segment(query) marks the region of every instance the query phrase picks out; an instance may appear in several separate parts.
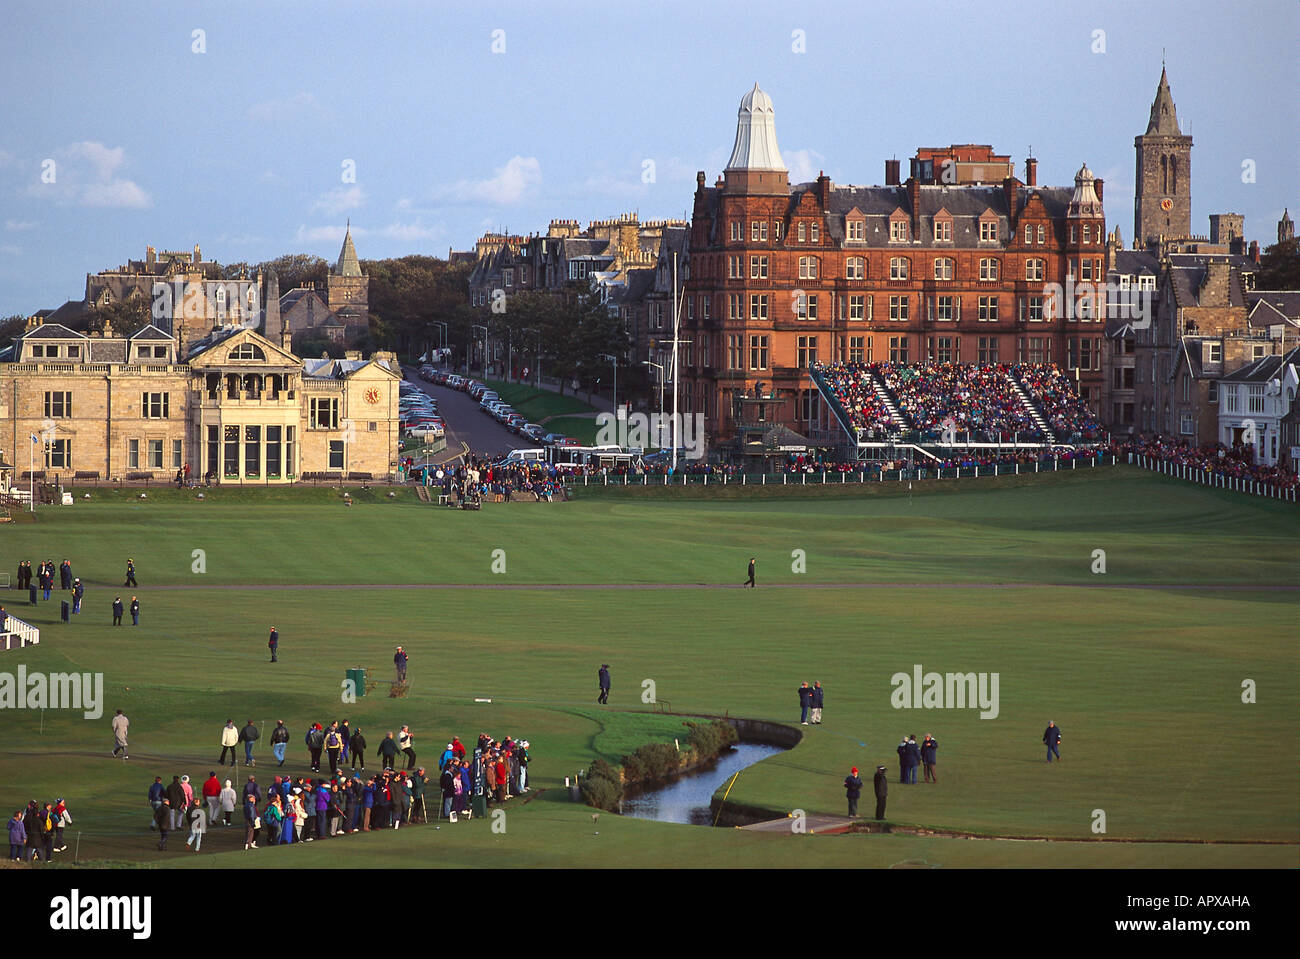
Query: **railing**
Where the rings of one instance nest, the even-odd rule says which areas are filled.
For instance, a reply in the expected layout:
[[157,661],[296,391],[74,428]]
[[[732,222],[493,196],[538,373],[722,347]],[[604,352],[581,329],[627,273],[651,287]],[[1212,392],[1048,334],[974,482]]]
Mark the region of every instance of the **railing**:
[[0,633],[0,649],[6,649],[10,647],[6,637],[10,634],[18,637],[20,646],[38,645],[40,641],[40,629],[10,614],[7,619],[4,631]]
[[832,471],[728,474],[724,473],[636,474],[600,474],[562,477],[563,484],[570,487],[734,485],[749,486],[840,485],[921,480],[943,480],[1021,475],[1089,469],[1119,463],[1112,453],[1040,460],[1027,463],[995,464],[976,466],[944,467],[924,466],[907,469],[883,469],[883,464],[864,463],[844,471]]
[[1158,473],[1202,485],[1291,502],[1297,502],[1297,488],[1293,486],[1288,488],[1263,481],[1228,475],[1129,452],[1128,463]]

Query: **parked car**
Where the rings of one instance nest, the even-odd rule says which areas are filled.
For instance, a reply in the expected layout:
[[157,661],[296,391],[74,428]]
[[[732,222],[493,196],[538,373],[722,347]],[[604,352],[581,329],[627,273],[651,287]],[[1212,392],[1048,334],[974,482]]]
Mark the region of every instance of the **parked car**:
[[543,428],[539,425],[534,423],[526,423],[519,431],[520,435],[540,444],[545,434]]
[[519,433],[522,427],[526,425],[526,420],[520,413],[510,413],[503,422],[514,432]]

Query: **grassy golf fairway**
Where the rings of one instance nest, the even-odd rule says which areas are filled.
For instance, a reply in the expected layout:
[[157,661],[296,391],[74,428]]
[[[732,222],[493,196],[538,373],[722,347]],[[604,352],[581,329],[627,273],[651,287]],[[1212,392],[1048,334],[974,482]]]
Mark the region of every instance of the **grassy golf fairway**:
[[[19,560],[68,559],[88,587],[81,616],[58,624],[58,593],[32,610],[16,590],[0,595],[12,613],[42,628],[40,646],[2,654],[0,670],[104,672],[104,716],[92,721],[73,711],[6,711],[0,802],[6,816],[33,798],[67,797],[80,861],[104,864],[391,866],[883,866],[1300,866],[1300,769],[1277,740],[1300,704],[1295,578],[1300,551],[1300,514],[1293,505],[1196,487],[1125,467],[1055,475],[842,489],[586,490],[568,504],[488,505],[479,513],[439,509],[386,490],[352,491],[352,508],[334,490],[174,492],[95,493],[72,508],[48,507],[0,529],[0,568],[14,575]],[[279,717],[292,731],[285,772],[307,773],[306,724],[348,717],[374,746],[404,722],[415,732],[420,764],[431,768],[453,732],[469,744],[481,730],[530,739],[532,794],[509,801],[504,834],[479,821],[244,854],[242,828],[212,828],[197,856],[173,833],[167,853],[156,852],[145,795],[153,777],[188,773],[197,787],[214,767],[225,718],[261,725],[256,776],[264,784],[276,773],[266,737]],[[727,804],[756,809],[842,815],[848,767],[862,768],[864,816],[874,811],[869,777],[879,762],[888,767],[890,823],[988,836],[1050,838],[1075,842],[974,841],[907,834],[794,837],[624,819],[571,802],[562,782],[599,755],[613,762],[639,744],[683,735],[682,717],[655,715],[641,697],[645,679],[672,712],[754,717],[790,723],[805,734],[800,745],[742,771]],[[969,708],[894,709],[891,676],[925,671],[998,674],[997,717]],[[396,643],[410,650],[410,697],[339,701],[345,668],[362,664],[387,681]],[[900,786],[895,747],[905,733],[938,739],[938,785]],[[825,724],[800,728],[796,688],[804,680],[826,687]],[[111,761],[110,716],[119,707],[131,718],[130,761]],[[141,600],[141,627],[111,627],[112,598]],[[1040,739],[1049,718],[1062,728],[1061,763],[1046,764]],[[607,662],[614,677],[609,707],[595,706],[597,668]],[[270,665],[265,645],[271,623],[280,629],[280,663]],[[120,589],[127,556],[135,558],[140,589]],[[739,590],[749,557],[757,557],[757,590]],[[1256,703],[1242,703],[1245,681],[1254,681]],[[812,857],[790,845],[815,842]]]

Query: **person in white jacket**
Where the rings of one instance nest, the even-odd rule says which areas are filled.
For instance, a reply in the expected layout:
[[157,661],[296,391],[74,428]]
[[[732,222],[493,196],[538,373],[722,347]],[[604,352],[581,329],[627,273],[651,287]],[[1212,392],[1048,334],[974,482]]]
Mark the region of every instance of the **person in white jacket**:
[[230,826],[233,813],[235,809],[237,798],[235,790],[233,789],[231,780],[226,780],[224,787],[219,796],[221,810],[224,816],[224,825]]
[[220,738],[222,749],[218,765],[224,765],[227,749],[230,754],[230,766],[234,767],[236,757],[235,748],[240,740],[239,732],[232,719],[228,719],[226,724],[222,729]]

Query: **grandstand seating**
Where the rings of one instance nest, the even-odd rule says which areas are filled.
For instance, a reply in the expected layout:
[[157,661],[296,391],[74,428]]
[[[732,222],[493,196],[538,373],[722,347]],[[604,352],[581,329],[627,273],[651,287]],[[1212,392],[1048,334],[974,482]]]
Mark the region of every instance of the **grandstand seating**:
[[947,428],[978,442],[1012,441],[1047,442],[1095,439],[1101,435],[1100,424],[1075,391],[1073,384],[1063,371],[1051,364],[978,365],[943,363],[910,366],[884,362],[871,364],[834,364],[818,367],[813,378],[852,428],[879,435],[897,435],[913,429],[938,440]]

